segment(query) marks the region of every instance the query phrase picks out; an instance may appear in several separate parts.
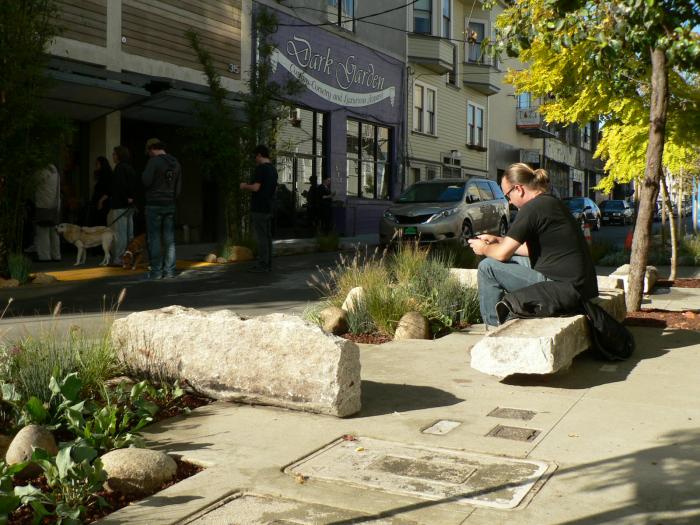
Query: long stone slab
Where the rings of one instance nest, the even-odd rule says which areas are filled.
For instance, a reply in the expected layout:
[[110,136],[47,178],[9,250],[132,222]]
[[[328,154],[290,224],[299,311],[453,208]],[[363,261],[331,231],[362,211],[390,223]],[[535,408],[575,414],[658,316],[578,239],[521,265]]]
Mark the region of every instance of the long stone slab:
[[[574,357],[590,347],[590,335],[587,321],[583,315],[568,317],[557,317],[530,319],[514,319],[500,326],[481,339],[471,350],[471,367],[481,372],[502,378],[516,373],[529,374],[550,374],[566,368],[570,365]],[[624,290],[601,290],[601,295],[593,301],[619,321],[625,318]]]
[[[645,271],[643,293],[648,294],[650,293],[658,279],[658,269],[653,266],[647,266]],[[609,277],[619,279],[623,282],[624,291],[627,292],[629,284],[628,285],[630,270],[630,264],[625,264],[614,271]]]
[[[478,288],[477,269],[451,268],[450,272],[460,283],[464,287]],[[610,275],[612,276],[597,276],[597,281],[599,290],[616,289],[624,289],[624,282],[621,277]]]
[[277,406],[344,417],[358,412],[361,407],[361,387],[359,349],[354,343],[325,333],[317,326],[292,315],[273,314],[245,320],[229,310],[206,312],[179,306],[171,306],[161,309],[134,313],[114,321],[111,334],[112,341],[118,353],[129,367],[137,373],[178,378],[187,381],[197,392],[216,399]]

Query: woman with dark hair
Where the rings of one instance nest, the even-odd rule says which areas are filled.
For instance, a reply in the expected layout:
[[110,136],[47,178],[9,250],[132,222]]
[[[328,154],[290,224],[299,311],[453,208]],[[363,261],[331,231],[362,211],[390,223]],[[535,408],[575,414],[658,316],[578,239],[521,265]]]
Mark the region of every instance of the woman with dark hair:
[[105,226],[107,223],[107,215],[109,210],[107,202],[112,175],[112,169],[107,159],[103,155],[96,158],[94,174],[95,182],[91,200],[91,211],[89,221],[89,226]]
[[113,245],[112,260],[114,265],[122,266],[122,258],[129,241],[129,231],[133,237],[133,216],[132,209],[135,197],[135,191],[134,182],[136,177],[135,172],[130,163],[131,156],[128,148],[120,145],[114,148],[112,156],[115,166],[111,182],[109,195],[110,209],[107,219],[107,225],[115,232],[115,239]]

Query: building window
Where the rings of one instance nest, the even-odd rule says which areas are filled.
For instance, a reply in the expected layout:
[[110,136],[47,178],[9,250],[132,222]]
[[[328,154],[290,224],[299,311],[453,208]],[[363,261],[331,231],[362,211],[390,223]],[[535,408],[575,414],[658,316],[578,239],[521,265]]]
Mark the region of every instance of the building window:
[[427,167],[426,170],[426,180],[432,180],[438,177],[438,171],[436,167]]
[[408,172],[406,183],[404,187],[408,187],[412,185],[421,180],[421,168],[410,168]]
[[581,131],[581,148],[591,151],[592,128],[592,124],[590,122],[585,125]]
[[339,27],[350,31],[354,31],[354,18],[355,14],[354,10],[355,4],[355,0],[327,0],[327,11],[329,20]]
[[482,64],[487,62],[482,51],[481,45],[486,35],[486,31],[487,27],[486,22],[470,20],[467,20],[465,29],[467,37],[465,43],[465,62]]
[[447,83],[454,86],[457,86],[458,70],[459,65],[458,62],[458,49],[456,45],[453,45],[453,57],[452,64],[453,66],[452,71],[447,73]]
[[451,38],[451,0],[442,0],[442,37],[447,38]]
[[413,5],[414,32],[422,34],[432,34],[432,0],[417,0]]
[[484,109],[476,104],[468,103],[467,114],[467,144],[471,146],[484,147]]
[[370,123],[348,119],[347,124],[347,195],[357,197],[373,199],[388,199],[390,195],[389,183],[390,179],[390,167],[389,158],[391,151],[391,134],[389,128],[375,125]]
[[517,94],[517,109],[530,109],[532,106],[532,100],[531,93],[527,92]]
[[416,84],[414,88],[413,130],[432,135],[436,135],[436,90],[421,84]]

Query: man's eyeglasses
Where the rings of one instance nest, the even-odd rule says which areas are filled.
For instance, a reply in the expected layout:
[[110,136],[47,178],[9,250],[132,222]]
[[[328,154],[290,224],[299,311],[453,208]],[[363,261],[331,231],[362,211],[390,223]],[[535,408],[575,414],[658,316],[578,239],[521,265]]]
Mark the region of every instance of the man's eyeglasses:
[[509,191],[504,194],[504,196],[508,202],[510,202],[510,198],[509,196],[512,191],[520,185],[515,185],[511,187]]

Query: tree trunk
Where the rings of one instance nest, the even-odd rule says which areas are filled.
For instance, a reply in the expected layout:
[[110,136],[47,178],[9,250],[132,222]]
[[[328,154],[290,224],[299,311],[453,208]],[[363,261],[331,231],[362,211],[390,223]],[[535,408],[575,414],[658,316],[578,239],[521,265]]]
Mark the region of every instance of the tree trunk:
[[[673,214],[670,214],[671,249],[671,266],[669,280],[675,280],[677,268],[678,239],[676,232]],[[661,188],[664,207],[670,208],[671,203],[667,188],[666,178],[664,175],[661,179]]]
[[649,141],[647,150],[645,175],[642,185],[631,255],[628,293],[626,297],[626,306],[628,311],[638,311],[641,306],[645,272],[648,256],[649,244],[653,215],[653,207],[658,194],[662,168],[668,101],[668,68],[666,55],[663,49],[656,48],[651,51],[652,70],[651,75],[651,99]]

